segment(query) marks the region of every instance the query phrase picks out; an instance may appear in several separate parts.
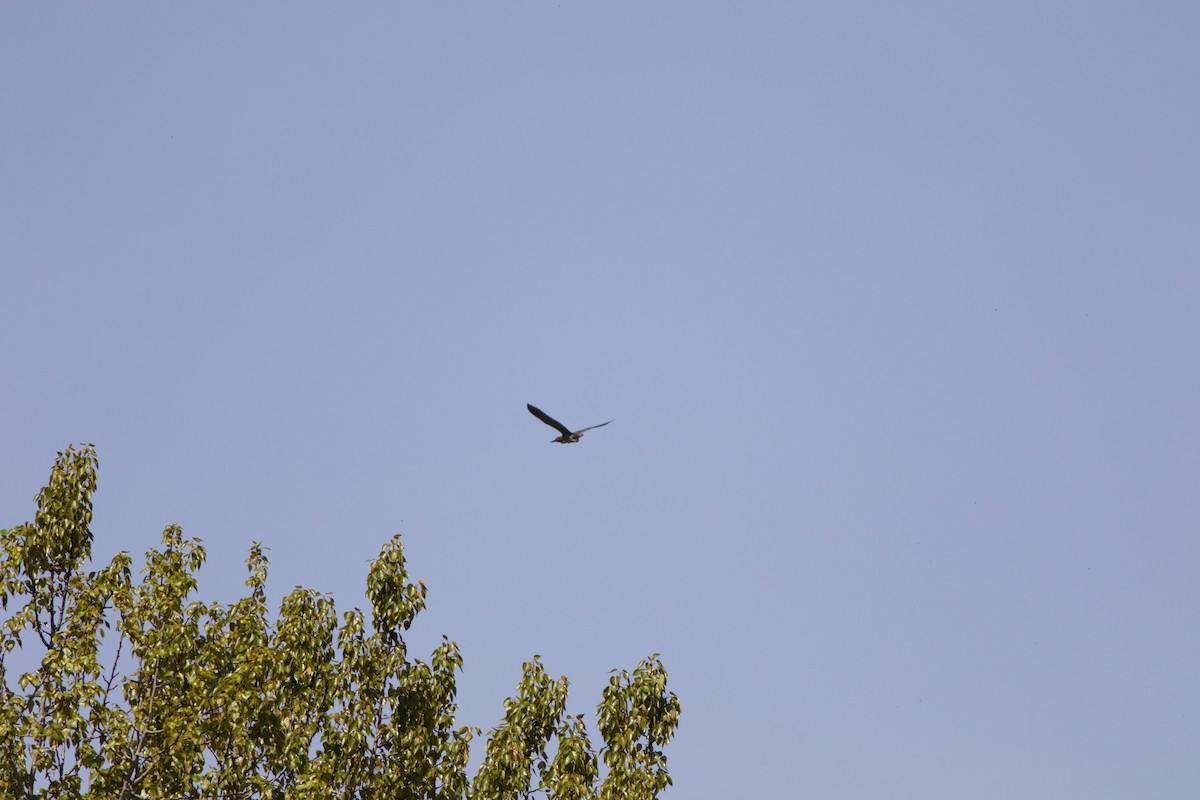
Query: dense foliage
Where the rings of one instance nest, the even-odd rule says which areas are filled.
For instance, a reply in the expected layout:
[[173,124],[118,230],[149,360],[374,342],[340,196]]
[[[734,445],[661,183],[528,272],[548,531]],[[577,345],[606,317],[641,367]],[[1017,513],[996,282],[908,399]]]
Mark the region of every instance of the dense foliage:
[[[456,724],[456,677],[463,661],[456,643],[444,638],[428,661],[410,660],[403,635],[425,605],[425,585],[410,582],[399,535],[385,545],[367,576],[368,614],[356,608],[338,618],[331,598],[299,587],[284,598],[273,619],[266,605],[267,560],[257,543],[248,553],[248,595],[230,605],[193,599],[205,548],[173,525],[164,532],[161,549],[150,549],[137,582],[127,553],[90,572],[92,501],[97,479],[97,458],[92,446],[60,452],[47,485],[38,494],[35,521],[0,532],[0,599],[6,614],[0,630],[0,797],[107,798],[491,798],[636,799],[657,797],[671,782],[663,750],[677,727],[680,708],[661,662],[653,655],[631,672],[614,672],[596,712],[603,747],[593,747],[582,716],[566,716],[567,679],[551,677],[537,657],[526,663],[515,696],[504,701],[504,720],[489,733],[482,762],[472,780],[467,774],[470,743],[480,730]],[[15,648],[37,654],[41,663],[24,674],[9,674]]]

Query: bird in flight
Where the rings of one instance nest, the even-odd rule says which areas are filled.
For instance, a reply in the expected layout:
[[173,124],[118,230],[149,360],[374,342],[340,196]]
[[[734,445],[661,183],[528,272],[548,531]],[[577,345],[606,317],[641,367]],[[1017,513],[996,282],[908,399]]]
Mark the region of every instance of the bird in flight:
[[605,425],[610,424],[613,420],[572,432],[562,424],[552,418],[536,407],[527,403],[527,407],[531,414],[546,424],[558,430],[562,435],[550,441],[557,443],[577,443],[585,431],[601,427]]

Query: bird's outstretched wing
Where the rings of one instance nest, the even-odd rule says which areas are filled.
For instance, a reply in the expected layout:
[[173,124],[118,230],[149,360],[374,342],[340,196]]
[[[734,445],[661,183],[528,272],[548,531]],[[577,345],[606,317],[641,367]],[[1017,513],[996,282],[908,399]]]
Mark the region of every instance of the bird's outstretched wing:
[[549,416],[539,409],[527,403],[527,409],[536,417],[544,423],[558,430],[565,436],[570,436],[572,432],[563,425]]
[[606,422],[585,428],[574,432],[575,435],[581,434],[586,431],[605,426],[616,420],[610,420]]

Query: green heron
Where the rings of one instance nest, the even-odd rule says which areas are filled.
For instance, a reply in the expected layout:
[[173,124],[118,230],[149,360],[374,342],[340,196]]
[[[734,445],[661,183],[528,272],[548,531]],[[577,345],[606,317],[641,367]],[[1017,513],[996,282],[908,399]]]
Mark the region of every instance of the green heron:
[[584,432],[594,428],[598,428],[611,423],[613,420],[572,432],[562,424],[549,416],[539,409],[527,403],[527,407],[530,413],[546,424],[560,431],[562,435],[552,440],[555,443],[577,443],[582,436]]

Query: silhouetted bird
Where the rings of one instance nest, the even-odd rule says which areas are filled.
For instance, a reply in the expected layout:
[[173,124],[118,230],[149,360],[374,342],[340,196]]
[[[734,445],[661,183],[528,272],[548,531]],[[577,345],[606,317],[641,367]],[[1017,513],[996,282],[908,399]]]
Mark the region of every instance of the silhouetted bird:
[[601,427],[610,423],[615,420],[610,420],[604,423],[592,426],[573,432],[560,423],[549,416],[539,409],[527,403],[527,407],[530,413],[546,424],[560,431],[562,435],[550,441],[557,443],[577,443],[585,431]]

